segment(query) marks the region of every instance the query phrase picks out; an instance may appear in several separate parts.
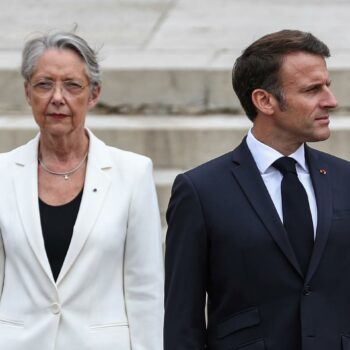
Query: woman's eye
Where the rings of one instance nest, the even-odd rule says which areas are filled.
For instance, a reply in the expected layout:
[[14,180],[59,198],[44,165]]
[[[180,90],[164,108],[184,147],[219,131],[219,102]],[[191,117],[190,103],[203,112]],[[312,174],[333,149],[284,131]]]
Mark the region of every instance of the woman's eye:
[[34,85],[35,88],[44,89],[51,89],[53,85],[52,83],[48,82],[39,82],[35,84]]
[[82,85],[77,82],[71,81],[67,81],[69,82],[65,82],[64,85],[68,90],[80,90],[82,89]]

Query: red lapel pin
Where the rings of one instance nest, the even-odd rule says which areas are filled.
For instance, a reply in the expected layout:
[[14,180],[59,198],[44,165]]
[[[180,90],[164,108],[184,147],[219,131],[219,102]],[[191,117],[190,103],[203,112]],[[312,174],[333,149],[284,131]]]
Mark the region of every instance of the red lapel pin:
[[321,169],[319,170],[320,174],[325,175],[327,174],[327,171],[325,169]]

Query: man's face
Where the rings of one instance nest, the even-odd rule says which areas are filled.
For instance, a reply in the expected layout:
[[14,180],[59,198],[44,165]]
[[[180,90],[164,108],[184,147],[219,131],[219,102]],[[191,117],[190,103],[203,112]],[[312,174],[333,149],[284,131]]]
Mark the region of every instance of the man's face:
[[285,105],[276,109],[274,119],[275,130],[284,141],[291,144],[299,145],[305,142],[309,142],[326,140],[330,136],[329,121],[329,110],[337,106],[337,101],[330,89],[330,80],[324,57],[303,52],[288,53],[284,58],[280,72],[280,82],[282,87]]

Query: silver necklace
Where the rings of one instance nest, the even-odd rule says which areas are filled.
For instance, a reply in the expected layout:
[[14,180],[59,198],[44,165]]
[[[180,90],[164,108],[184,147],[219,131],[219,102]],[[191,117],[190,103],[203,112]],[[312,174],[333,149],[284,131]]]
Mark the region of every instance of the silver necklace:
[[38,159],[39,163],[46,172],[53,175],[59,176],[63,176],[64,180],[68,180],[71,175],[81,168],[87,158],[88,154],[88,152],[87,152],[77,166],[70,170],[66,172],[56,172],[48,168],[46,164],[45,164],[43,160],[39,155]]

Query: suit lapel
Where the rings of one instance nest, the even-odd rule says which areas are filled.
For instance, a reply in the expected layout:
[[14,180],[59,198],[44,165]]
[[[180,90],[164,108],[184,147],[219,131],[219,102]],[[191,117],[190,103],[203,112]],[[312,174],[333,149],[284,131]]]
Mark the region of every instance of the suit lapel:
[[[111,181],[108,174],[108,169],[112,168],[112,162],[109,156],[108,150],[105,144],[99,140],[89,131],[90,143],[89,156],[88,161],[83,195],[71,242],[60,273],[57,280],[58,285],[71,267],[79,254],[90,233],[103,205],[105,197]],[[25,233],[30,246],[34,252],[40,264],[50,280],[55,284],[46,252],[42,232],[38,200],[38,190],[37,163],[39,134],[35,139],[31,140],[28,144],[19,149],[15,157],[15,170],[13,178],[16,199],[20,216]]]
[[247,198],[264,225],[281,250],[298,273],[303,276],[295,255],[288,239],[287,234],[284,228],[273,203],[257,167],[245,141],[233,152],[233,158],[234,166],[232,170],[234,176],[240,185]]
[[315,194],[317,205],[318,218],[315,243],[307,275],[307,281],[311,279],[316,270],[325,249],[331,224],[332,212],[332,193],[327,172],[328,169],[327,164],[318,157],[316,152],[308,147],[306,147],[306,157]]
[[70,269],[74,263],[82,249],[99,215],[105,199],[105,197],[111,182],[108,171],[112,166],[112,164],[107,147],[103,142],[99,140],[89,131],[90,143],[88,161],[83,194],[79,211],[74,228],[71,242],[61,270],[56,283],[59,284]]
[[15,157],[15,173],[13,178],[16,200],[20,216],[25,233],[30,246],[34,252],[40,264],[50,280],[54,283],[52,274],[45,249],[42,233],[40,218],[38,199],[37,154],[39,138],[39,134],[33,140],[19,149]]

